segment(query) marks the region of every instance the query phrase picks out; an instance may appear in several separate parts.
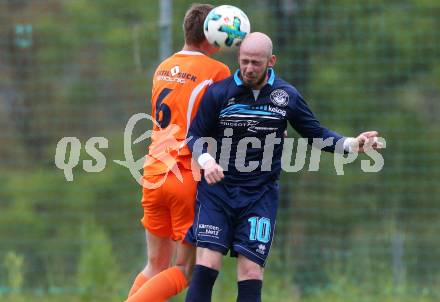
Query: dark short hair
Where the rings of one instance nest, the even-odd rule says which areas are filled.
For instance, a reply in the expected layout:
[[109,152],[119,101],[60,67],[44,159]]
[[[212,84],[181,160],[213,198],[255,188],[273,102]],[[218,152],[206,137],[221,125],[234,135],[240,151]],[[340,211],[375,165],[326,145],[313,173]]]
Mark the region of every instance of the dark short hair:
[[189,45],[193,45],[197,46],[201,44],[205,39],[203,27],[205,18],[214,7],[213,5],[207,4],[192,4],[190,8],[186,12],[183,23],[183,28],[185,40],[185,43]]

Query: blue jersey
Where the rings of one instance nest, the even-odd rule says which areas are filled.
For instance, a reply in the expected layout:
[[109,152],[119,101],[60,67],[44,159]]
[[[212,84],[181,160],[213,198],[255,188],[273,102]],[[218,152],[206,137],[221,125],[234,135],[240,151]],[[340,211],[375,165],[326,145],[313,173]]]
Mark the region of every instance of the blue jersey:
[[322,126],[311,111],[299,92],[293,86],[276,76],[273,69],[269,69],[269,78],[267,84],[262,87],[256,100],[252,89],[244,85],[239,76],[239,70],[232,76],[214,84],[208,88],[201,102],[198,112],[189,129],[188,135],[191,139],[188,144],[195,157],[206,151],[206,145],[202,151],[195,142],[200,138],[211,137],[217,142],[214,148],[216,161],[223,167],[225,177],[222,181],[227,184],[231,184],[243,186],[258,186],[278,179],[281,169],[281,157],[283,148],[284,134],[287,127],[287,122],[303,137],[308,138],[310,144],[313,138],[332,139],[332,144],[322,149],[325,151],[334,152],[338,141],[344,138],[340,135]]

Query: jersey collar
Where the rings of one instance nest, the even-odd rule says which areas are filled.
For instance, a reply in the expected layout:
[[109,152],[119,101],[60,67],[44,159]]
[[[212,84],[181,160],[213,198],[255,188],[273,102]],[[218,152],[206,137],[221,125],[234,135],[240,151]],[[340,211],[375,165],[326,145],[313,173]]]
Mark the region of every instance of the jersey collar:
[[[272,67],[268,69],[269,77],[268,81],[267,83],[272,86],[274,82],[275,78],[275,73]],[[243,85],[243,81],[241,80],[239,76],[240,72],[239,68],[234,74],[234,80],[237,86],[241,86]]]
[[204,54],[198,51],[180,50],[182,51],[177,52],[177,54],[188,55],[204,55]]

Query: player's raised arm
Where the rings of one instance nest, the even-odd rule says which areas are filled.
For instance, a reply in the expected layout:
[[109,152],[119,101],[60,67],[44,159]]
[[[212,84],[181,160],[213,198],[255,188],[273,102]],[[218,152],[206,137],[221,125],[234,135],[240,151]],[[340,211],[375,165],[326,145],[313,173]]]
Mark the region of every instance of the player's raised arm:
[[289,104],[289,121],[293,128],[303,137],[308,138],[309,145],[313,143],[313,139],[323,139],[321,140],[330,142],[322,145],[322,150],[329,152],[343,152],[343,150],[336,150],[337,146],[344,146],[341,140],[345,140],[346,138],[339,134],[323,126],[322,126],[300,94],[295,89],[292,93],[293,99]]
[[369,131],[360,133],[357,137],[345,137],[321,125],[314,115],[301,95],[295,91],[294,94],[294,102],[290,103],[289,106],[291,110],[290,112],[289,121],[294,129],[302,136],[309,139],[309,144],[312,144],[314,138],[319,138],[323,141],[328,140],[332,144],[324,144],[316,147],[322,147],[322,150],[330,152],[354,152],[363,153],[367,148],[378,149],[383,148],[383,144],[378,141],[378,131]]

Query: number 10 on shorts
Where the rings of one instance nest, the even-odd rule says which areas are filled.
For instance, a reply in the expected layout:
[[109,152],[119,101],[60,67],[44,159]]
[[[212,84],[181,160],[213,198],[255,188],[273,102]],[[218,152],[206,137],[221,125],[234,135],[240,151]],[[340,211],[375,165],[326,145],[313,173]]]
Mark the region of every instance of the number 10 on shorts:
[[266,243],[270,241],[270,234],[271,228],[270,219],[263,217],[252,217],[248,219],[248,220],[250,224],[250,230],[249,239],[252,241],[256,241],[256,240],[263,243]]

